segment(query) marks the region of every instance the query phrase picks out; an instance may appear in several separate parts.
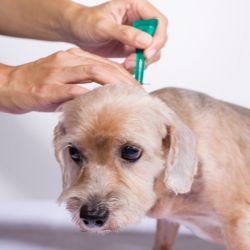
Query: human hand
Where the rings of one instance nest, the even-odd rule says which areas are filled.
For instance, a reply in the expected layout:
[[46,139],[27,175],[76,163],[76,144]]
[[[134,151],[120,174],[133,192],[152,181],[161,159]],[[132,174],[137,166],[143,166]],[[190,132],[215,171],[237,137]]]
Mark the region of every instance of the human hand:
[[[147,65],[160,59],[160,52],[167,40],[167,18],[146,0],[113,0],[106,3],[93,7],[84,7],[78,4],[71,4],[68,11],[69,29],[65,37],[68,37],[70,42],[74,43],[88,51],[107,57],[126,57],[124,65],[128,70],[135,67],[135,48],[140,48],[145,49],[145,56],[147,59]],[[148,34],[132,27],[131,26],[132,22],[138,19],[148,19],[151,18],[157,18],[159,22],[155,35],[153,38]]]
[[0,65],[0,111],[19,114],[31,111],[53,111],[64,102],[74,98],[87,92],[88,90],[77,85],[77,83],[85,83],[94,81],[103,85],[110,83],[125,83],[139,86],[138,82],[134,80],[132,76],[120,65],[107,59],[85,52],[78,48],[74,48],[67,51],[61,51],[41,59],[34,62],[15,67]]

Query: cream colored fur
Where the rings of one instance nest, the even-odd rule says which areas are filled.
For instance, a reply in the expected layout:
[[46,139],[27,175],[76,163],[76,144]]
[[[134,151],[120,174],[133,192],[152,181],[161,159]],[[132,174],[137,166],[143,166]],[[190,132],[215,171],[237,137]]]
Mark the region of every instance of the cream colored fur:
[[[125,85],[108,85],[94,90],[66,104],[63,108],[63,115],[55,130],[55,152],[63,173],[63,191],[58,200],[66,203],[75,223],[84,231],[104,232],[117,230],[129,224],[136,223],[146,215],[158,219],[157,233],[155,246],[155,250],[169,250],[173,248],[179,224],[184,224],[192,230],[199,236],[208,240],[225,244],[228,250],[250,250],[250,110],[220,101],[200,93],[181,89],[168,88],[157,91],[149,95],[142,89]],[[109,208],[110,214],[108,221],[101,229],[89,229],[85,227],[78,215],[82,204],[90,201],[93,197]],[[143,149],[142,157],[136,162],[130,164],[121,159],[119,149],[126,143],[137,145]],[[74,144],[83,153],[87,160],[79,168],[68,155],[68,144]]]

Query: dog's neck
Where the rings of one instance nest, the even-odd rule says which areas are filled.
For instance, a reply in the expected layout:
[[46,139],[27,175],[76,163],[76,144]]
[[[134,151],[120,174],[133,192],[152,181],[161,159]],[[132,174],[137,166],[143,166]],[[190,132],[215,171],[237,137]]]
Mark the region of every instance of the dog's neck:
[[[201,202],[201,198],[199,194],[203,190],[202,179],[202,165],[201,161],[198,161],[198,169],[193,182],[190,192],[183,194],[176,194],[167,188],[164,182],[164,169],[155,180],[154,189],[156,196],[156,201],[153,207],[148,211],[147,216],[155,218],[165,218],[172,214],[181,213],[186,213],[186,207],[192,208],[195,203],[199,204]],[[192,206],[182,206],[185,204],[189,204],[191,202]]]

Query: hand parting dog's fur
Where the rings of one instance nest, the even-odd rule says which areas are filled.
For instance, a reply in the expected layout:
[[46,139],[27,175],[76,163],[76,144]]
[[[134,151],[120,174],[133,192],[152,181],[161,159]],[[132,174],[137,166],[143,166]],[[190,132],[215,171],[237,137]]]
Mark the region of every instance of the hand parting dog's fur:
[[83,231],[98,232],[114,231],[129,224],[138,223],[145,215],[158,219],[155,250],[169,250],[173,248],[179,224],[184,224],[201,237],[216,242],[224,242],[229,250],[250,250],[250,110],[220,101],[199,93],[181,89],[167,88],[148,94],[143,89],[121,85],[109,85],[94,90],[66,104],[63,108],[63,115],[55,130],[55,152],[63,173],[63,192],[59,198],[59,202],[66,202],[74,221]]

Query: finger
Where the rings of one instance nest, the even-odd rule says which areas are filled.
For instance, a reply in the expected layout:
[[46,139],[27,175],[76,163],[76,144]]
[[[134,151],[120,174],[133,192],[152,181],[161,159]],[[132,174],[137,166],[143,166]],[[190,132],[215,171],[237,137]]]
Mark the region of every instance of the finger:
[[139,83],[125,70],[121,68],[123,67],[116,68],[109,64],[100,63],[97,61],[92,60],[82,65],[71,67],[64,69],[63,79],[64,83],[74,83],[79,82],[77,83],[86,82],[96,82],[103,85],[111,83],[116,83],[118,84],[125,83],[133,85],[137,85]]
[[146,67],[160,60],[161,56],[161,52],[159,50],[154,56],[149,58],[149,59],[146,60]]
[[125,45],[124,48],[124,54],[125,56],[129,55],[133,53],[135,53],[136,49],[136,48],[131,46]]
[[[130,55],[129,55],[124,62],[123,65],[129,72],[133,72],[136,65],[136,54],[134,53]],[[149,65],[159,60],[160,60],[161,54],[160,52],[157,52],[154,56],[146,60],[145,68]]]
[[122,44],[136,48],[142,48],[142,49],[146,48],[150,46],[153,40],[153,38],[148,34],[133,27],[126,25],[119,24],[113,23],[110,22],[105,25],[106,32],[108,36],[112,39],[120,41]]
[[[110,78],[115,76],[112,73],[118,72],[117,73],[115,77],[116,77],[116,79],[124,80],[126,78],[128,82],[129,83],[133,82],[133,84],[137,84],[137,81],[133,80],[135,79],[131,77],[131,74],[117,63],[105,58],[89,53],[78,48],[73,48],[75,49],[70,49],[69,52],[75,55],[83,58],[83,60],[81,64],[79,61],[79,66],[82,65],[88,65],[86,69],[87,71],[87,75],[89,71],[90,76],[94,75],[93,74],[93,71],[97,71],[94,69],[96,68],[94,65],[102,64],[109,68],[109,72],[106,73],[110,74],[111,72],[111,76],[108,77]],[[92,80],[86,76],[86,80],[82,79],[81,81],[88,82]],[[101,84],[105,84],[105,82],[100,82]],[[106,76],[104,79],[108,78]],[[105,70],[105,66],[103,69]],[[80,81],[78,80],[77,80],[75,81]]]
[[146,58],[149,59],[152,57],[153,57],[163,48],[167,41],[167,30],[166,26],[167,24],[166,22],[168,21],[161,20],[163,21],[159,21],[159,24],[156,31],[155,35],[154,35],[152,44],[146,49],[145,49],[144,53]]
[[158,26],[152,42],[150,46],[149,45],[145,51],[145,55],[149,60],[149,58],[154,56],[165,44],[167,40],[167,31],[168,21],[166,17],[159,11],[148,1],[137,1],[136,9],[139,15],[142,19],[147,19],[154,18],[158,19]]
[[[86,62],[88,59],[90,64],[91,62],[89,61],[93,60],[97,61],[101,63],[107,64],[111,64],[113,66],[117,68],[120,67],[119,64],[113,61],[106,58],[104,58],[100,56],[87,52],[79,48],[71,48],[73,49],[69,49],[68,52],[77,57],[80,60],[77,60],[79,66],[86,63]],[[78,66],[76,65],[71,65],[74,66]]]
[[134,72],[130,70],[133,69],[134,69],[136,65],[136,55],[137,54],[133,53],[129,55],[125,60],[123,64],[124,67],[131,72]]

